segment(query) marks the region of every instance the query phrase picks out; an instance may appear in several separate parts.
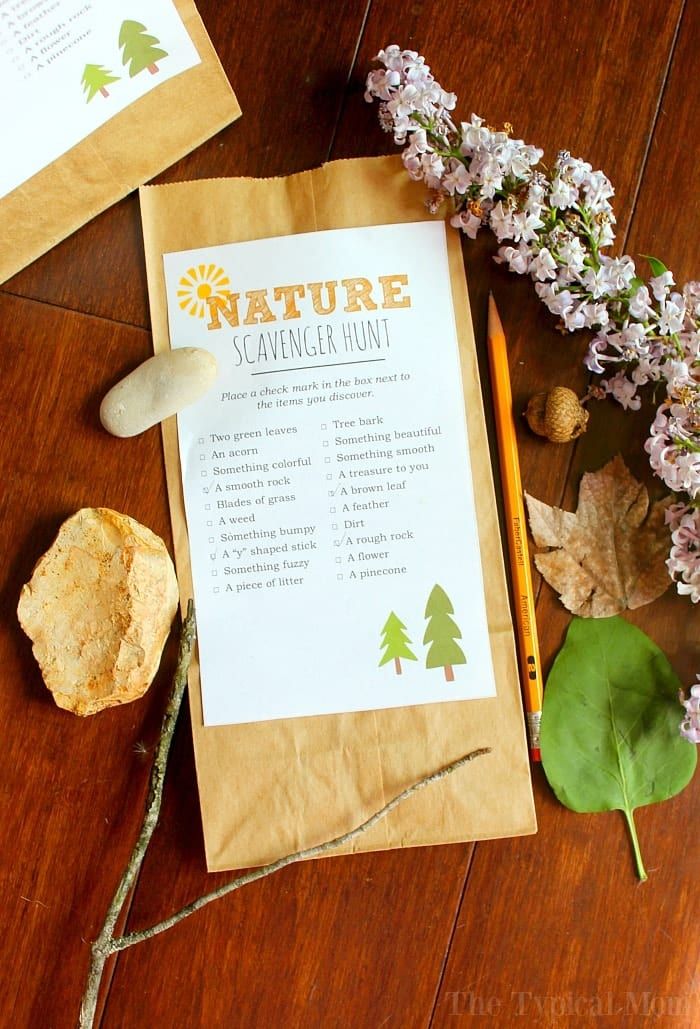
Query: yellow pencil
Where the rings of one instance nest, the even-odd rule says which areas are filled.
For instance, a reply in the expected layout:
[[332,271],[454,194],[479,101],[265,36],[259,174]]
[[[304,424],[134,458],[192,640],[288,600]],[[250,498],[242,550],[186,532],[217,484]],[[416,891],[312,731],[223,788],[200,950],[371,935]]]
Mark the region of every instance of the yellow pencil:
[[513,410],[513,406],[505,336],[493,296],[489,294],[488,349],[502,480],[519,651],[521,676],[529,738],[531,759],[540,762],[540,724],[543,695],[533,589],[526,533],[526,525]]

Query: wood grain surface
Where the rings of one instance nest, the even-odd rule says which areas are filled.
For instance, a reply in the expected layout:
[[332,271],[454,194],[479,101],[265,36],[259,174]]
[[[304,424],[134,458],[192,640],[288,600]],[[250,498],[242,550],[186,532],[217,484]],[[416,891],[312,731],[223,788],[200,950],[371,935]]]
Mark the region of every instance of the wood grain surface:
[[[638,811],[638,827],[650,876],[643,886],[635,879],[622,815],[576,815],[557,804],[538,767],[534,775],[540,831],[535,837],[327,859],[293,867],[216,903],[155,940],[129,950],[111,963],[100,1010],[103,1029],[309,1029],[485,1025],[694,1027],[700,1024],[699,932],[693,906],[699,867],[694,815],[700,796],[697,781],[671,802]],[[106,389],[149,354],[148,307],[137,198],[131,195],[0,288],[3,556],[0,584],[0,703],[3,724],[0,883],[4,955],[0,970],[0,1027],[58,1029],[75,1025],[93,940],[140,825],[152,750],[176,655],[171,640],[155,685],[141,701],[84,721],[58,710],[51,701],[14,613],[20,589],[64,518],[81,506],[111,506],[141,520],[171,544],[159,430],[133,440],[113,440],[99,428],[98,404]],[[163,174],[159,181],[232,175],[281,175],[337,158],[393,152],[361,94],[373,53],[390,41],[421,50],[444,86],[457,92],[463,118],[475,110],[493,124],[510,121],[517,135],[544,148],[549,160],[563,147],[604,169],[615,184],[619,252],[656,254],[675,270],[679,283],[700,274],[697,150],[700,128],[697,76],[700,6],[690,0],[651,4],[622,0],[499,0],[474,5],[362,0],[231,5],[200,0],[199,10],[243,107],[243,118]],[[495,242],[486,235],[463,246],[480,357],[484,354],[485,298],[493,288],[509,340],[515,405],[556,384],[585,388],[584,336],[562,338],[529,285],[492,263]],[[189,722],[184,714],[175,739],[162,816],[127,914],[130,928],[145,926],[225,879],[205,871]],[[574,507],[581,474],[618,454],[658,493],[642,451],[651,409],[632,415],[603,402],[593,406],[589,431],[576,445],[550,446],[521,429],[519,439],[525,488],[546,502]],[[661,644],[685,683],[700,669],[700,611],[671,591],[628,617]],[[569,618],[550,589],[538,580],[538,621],[546,669],[561,644]]]

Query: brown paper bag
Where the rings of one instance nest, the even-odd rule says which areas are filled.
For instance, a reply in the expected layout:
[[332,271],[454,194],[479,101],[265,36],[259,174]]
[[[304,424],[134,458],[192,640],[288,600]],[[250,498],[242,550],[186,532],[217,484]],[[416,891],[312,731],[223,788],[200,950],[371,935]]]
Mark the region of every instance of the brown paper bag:
[[129,106],[0,200],[0,284],[107,208],[190,152],[240,115],[241,110],[192,0],[173,0],[180,16],[202,62],[170,79]]
[[[262,864],[348,831],[415,780],[470,751],[487,745],[493,751],[415,795],[341,852],[373,850],[533,833],[536,827],[520,693],[471,320],[459,236],[448,232],[448,252],[460,349],[490,638],[497,690],[497,698],[209,728],[203,726],[198,664],[194,661],[190,677],[191,714],[208,868],[219,870]],[[313,230],[415,221],[430,217],[422,205],[422,186],[410,181],[397,157],[334,162],[313,171],[271,180],[219,179],[141,188],[141,203],[155,351],[169,347],[162,253]],[[193,595],[175,418],[163,424],[166,467],[178,574],[183,602]],[[231,675],[235,687],[235,643],[231,655]]]

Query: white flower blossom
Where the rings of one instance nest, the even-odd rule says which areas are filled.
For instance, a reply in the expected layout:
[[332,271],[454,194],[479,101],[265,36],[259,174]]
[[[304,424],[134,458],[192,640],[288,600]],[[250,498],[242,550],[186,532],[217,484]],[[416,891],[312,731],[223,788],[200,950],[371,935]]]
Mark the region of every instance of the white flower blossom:
[[[679,729],[681,735],[690,742],[696,744],[700,743],[700,683],[696,683],[690,687],[688,698],[686,698],[681,695],[680,699],[685,709],[685,715],[682,720]],[[697,603],[697,597],[693,595],[692,599]],[[700,592],[696,590],[693,592]]]
[[642,321],[652,317],[654,313],[652,306],[648,288],[644,285],[640,285],[632,296],[629,301],[629,312],[633,317]]
[[685,306],[682,297],[677,293],[671,295],[671,298],[667,300],[662,299],[659,304],[660,312],[658,323],[658,330],[661,335],[669,335],[682,331],[685,315]]
[[654,296],[657,301],[662,301],[665,297],[671,285],[675,284],[671,271],[666,271],[658,276],[650,278],[650,284]]
[[589,344],[588,350],[584,362],[585,366],[592,372],[596,374],[604,374],[605,368],[603,362],[618,361],[619,358],[607,354],[608,340],[605,335],[597,335]]
[[513,238],[515,242],[529,242],[537,238],[537,230],[543,227],[544,224],[538,216],[524,212],[513,215],[514,231]]
[[635,276],[635,264],[631,257],[625,255],[620,258],[609,258],[605,256],[601,256],[601,263],[606,270],[607,279],[610,285],[611,291],[620,292],[627,290],[631,282]]
[[472,177],[463,164],[459,162],[453,161],[450,169],[445,175],[442,184],[443,187],[452,197],[455,193],[462,194],[466,193],[472,183]]
[[476,238],[482,223],[480,218],[468,209],[456,213],[450,220],[450,224],[454,227],[459,228],[468,236],[473,239]]
[[667,388],[669,395],[676,395],[686,386],[692,383],[689,366],[685,361],[680,360],[668,359],[661,366],[661,373],[667,384]]
[[609,210],[610,205],[607,202],[610,197],[614,195],[614,190],[610,182],[604,174],[600,171],[595,172],[591,171],[584,176],[581,184],[585,199],[586,205],[595,213]]
[[595,303],[589,302],[581,305],[581,312],[583,319],[583,325],[587,328],[597,328],[604,329],[609,323],[609,316],[607,306],[603,303]]
[[509,207],[504,208],[502,201],[499,200],[494,206],[490,213],[489,219],[489,223],[498,241],[513,237],[515,229],[513,220],[512,211]]
[[399,85],[400,79],[400,75],[398,71],[388,70],[377,70],[369,73],[366,90],[364,94],[365,100],[371,100],[373,96],[385,101],[390,100],[392,95],[392,89]]
[[555,278],[557,269],[557,263],[547,248],[543,247],[533,259],[529,269],[531,276],[538,281],[550,280]]
[[578,278],[584,268],[586,259],[588,255],[586,250],[578,237],[571,236],[559,248],[557,254],[561,269],[568,279],[571,280]]
[[422,156],[421,161],[422,174],[425,181],[429,188],[436,189],[440,188],[445,170],[444,162],[440,156],[434,153],[427,153]]
[[553,179],[551,191],[548,198],[550,205],[554,208],[558,208],[565,209],[573,206],[578,201],[578,188],[571,182],[558,176]]
[[594,299],[598,299],[609,294],[611,287],[606,268],[602,266],[598,268],[588,268],[582,276],[582,282],[586,289]]
[[524,244],[520,244],[518,248],[510,246],[499,248],[496,260],[499,263],[507,263],[510,271],[520,274],[524,274],[528,271],[530,260],[530,255],[529,248]]
[[490,133],[488,129],[483,126],[483,119],[472,113],[470,122],[461,124],[462,136],[462,140],[461,149],[464,154],[470,153],[479,148],[487,145],[490,137]]
[[630,381],[623,372],[618,372],[615,376],[603,382],[605,390],[612,394],[615,398],[625,409],[638,410],[641,405],[641,399],[636,395],[637,387],[635,383]]
[[689,329],[695,328],[694,323],[700,321],[700,282],[693,281],[686,284],[683,288],[683,297],[685,301],[687,315],[690,321]]

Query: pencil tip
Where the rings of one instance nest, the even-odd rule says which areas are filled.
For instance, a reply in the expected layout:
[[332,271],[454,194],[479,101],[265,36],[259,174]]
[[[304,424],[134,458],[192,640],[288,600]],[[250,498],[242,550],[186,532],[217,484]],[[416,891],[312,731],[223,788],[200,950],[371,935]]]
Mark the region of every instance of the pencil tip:
[[495,303],[495,299],[492,292],[489,290],[488,303],[488,318],[490,326],[494,327],[499,320],[497,308]]
[[487,326],[487,333],[489,338],[496,339],[503,339],[504,335],[502,323],[500,317],[493,293],[490,291],[489,296]]

